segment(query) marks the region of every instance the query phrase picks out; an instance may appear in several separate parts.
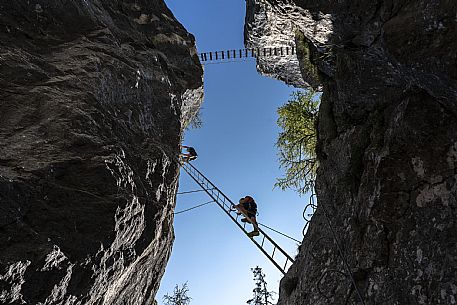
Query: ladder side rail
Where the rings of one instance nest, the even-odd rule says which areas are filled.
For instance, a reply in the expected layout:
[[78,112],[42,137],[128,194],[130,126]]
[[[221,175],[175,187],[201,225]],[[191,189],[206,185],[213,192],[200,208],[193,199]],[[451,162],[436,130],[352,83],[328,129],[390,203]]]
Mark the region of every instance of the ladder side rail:
[[[223,207],[210,192],[205,190],[209,196],[213,199],[218,206],[222,208],[227,215],[232,219],[242,231],[246,234],[248,233],[239,223],[233,216],[231,213],[224,208]],[[251,240],[265,256],[267,256],[272,263],[284,274],[285,274],[285,270],[283,270],[279,264],[259,245],[257,241],[252,238],[250,238]],[[186,167],[183,167],[184,169],[192,178],[198,185],[204,189],[204,187],[191,173]],[[262,232],[263,235],[266,236],[266,234]],[[225,196],[222,192],[220,193]]]
[[202,177],[207,181],[208,181],[210,185],[222,195],[227,201],[233,205],[234,205],[233,201],[232,201],[217,187],[205,176],[197,169],[191,164],[189,163],[185,163],[190,167]]
[[[278,248],[279,251],[288,259],[293,263],[294,263],[294,261],[283,249],[260,228],[258,228],[259,230],[274,247]],[[205,176],[196,168],[192,165],[192,164],[188,163],[187,164],[202,177],[211,184],[211,186],[215,189],[233,205],[235,204],[218,188]]]
[[288,261],[287,259],[284,265],[284,268],[282,269],[286,270],[287,265]]
[[266,237],[267,240],[286,257],[286,259],[290,260],[293,264],[295,262],[290,255],[281,248],[270,236],[265,233],[259,227],[259,231],[263,233]]

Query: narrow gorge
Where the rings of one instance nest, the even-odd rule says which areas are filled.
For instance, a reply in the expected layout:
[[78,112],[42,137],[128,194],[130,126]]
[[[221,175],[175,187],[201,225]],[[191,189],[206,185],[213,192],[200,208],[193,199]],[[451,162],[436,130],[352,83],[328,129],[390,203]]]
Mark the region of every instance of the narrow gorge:
[[[163,0],[0,0],[0,304],[52,305],[157,305],[156,295],[170,256],[174,238],[173,224],[180,167],[178,160],[185,128],[200,109],[203,98],[203,68],[199,60],[194,36],[178,21]],[[319,164],[315,186],[318,204],[293,263],[280,283],[278,305],[457,305],[457,2],[450,0],[333,0],[245,0],[244,46],[248,49],[293,46],[297,52],[296,57],[279,56],[257,57],[257,71],[297,88],[322,91],[318,120],[316,152]],[[226,146],[244,149],[241,141],[217,146],[217,161],[224,162]],[[211,253],[223,266],[222,254],[244,257],[244,249],[233,248],[234,253]],[[233,172],[247,172],[238,165],[229,165]],[[256,119],[273,124],[272,118],[260,115]],[[264,200],[263,211],[275,204]],[[269,169],[251,176],[271,174]],[[245,158],[260,159],[255,152]],[[225,81],[235,78],[228,73]]]

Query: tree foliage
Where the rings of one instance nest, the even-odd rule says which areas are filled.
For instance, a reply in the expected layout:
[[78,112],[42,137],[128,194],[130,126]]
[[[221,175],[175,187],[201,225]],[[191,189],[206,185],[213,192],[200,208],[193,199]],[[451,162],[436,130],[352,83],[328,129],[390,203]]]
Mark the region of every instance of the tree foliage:
[[186,305],[190,304],[191,299],[188,295],[189,290],[186,282],[180,288],[179,285],[176,285],[171,296],[167,294],[163,297],[163,298],[165,305]]
[[247,304],[254,305],[266,305],[273,304],[274,297],[273,299],[274,292],[270,292],[267,288],[267,284],[265,280],[265,274],[263,274],[262,269],[258,266],[255,268],[251,269],[254,275],[255,287],[253,290],[253,298],[247,301]]
[[290,100],[284,105],[278,108],[278,113],[279,117],[277,123],[281,130],[276,145],[278,149],[280,168],[285,170],[285,176],[277,179],[275,186],[283,190],[288,189],[293,189],[302,195],[313,188],[318,164],[315,151],[316,143],[316,124],[319,106],[319,94],[315,91],[309,90],[307,91],[297,91],[292,94]]
[[202,108],[200,108],[194,115],[186,128],[187,130],[192,129],[200,129],[203,125],[202,112],[201,114]]

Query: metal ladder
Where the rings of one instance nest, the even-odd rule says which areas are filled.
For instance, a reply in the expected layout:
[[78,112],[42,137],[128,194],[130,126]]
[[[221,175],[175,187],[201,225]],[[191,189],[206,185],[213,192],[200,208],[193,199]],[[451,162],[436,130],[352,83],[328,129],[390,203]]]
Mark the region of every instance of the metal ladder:
[[[251,240],[266,257],[284,274],[288,268],[294,261],[279,245],[262,230],[259,228],[260,235],[257,237],[262,240],[260,243],[253,238],[248,236],[247,230],[245,229],[246,223],[242,223],[239,215],[234,211],[230,207],[235,204],[207,178],[197,169],[188,162],[183,162],[181,165],[186,172],[214,201],[230,218]],[[270,254],[266,249],[269,244],[271,245],[273,250]]]

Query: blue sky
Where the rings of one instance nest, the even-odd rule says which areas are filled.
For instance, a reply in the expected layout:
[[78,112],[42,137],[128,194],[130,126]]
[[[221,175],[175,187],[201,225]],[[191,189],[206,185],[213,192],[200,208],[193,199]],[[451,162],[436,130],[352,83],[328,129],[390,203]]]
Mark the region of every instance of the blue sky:
[[[300,197],[292,191],[284,192],[273,188],[275,179],[282,174],[278,167],[277,151],[274,145],[278,134],[276,109],[286,101],[295,89],[273,79],[260,76],[256,71],[254,61],[205,65],[205,99],[202,112],[203,128],[186,132],[184,144],[194,146],[200,156],[193,164],[234,201],[246,195],[252,195],[259,205],[259,221],[301,240],[304,221],[301,214],[309,196]],[[164,293],[171,293],[175,285],[188,282],[193,305],[228,305],[245,304],[252,296],[253,283],[251,269],[258,265],[263,268],[270,290],[277,291],[282,274],[258,250],[217,205],[211,204],[191,211],[175,216],[175,241],[172,254],[156,298],[161,305]],[[199,52],[242,48],[245,1],[199,0],[165,0],[177,19],[196,37]],[[178,195],[176,212],[211,200],[203,192],[185,195]],[[272,232],[266,231],[293,257],[297,253],[297,244]],[[180,179],[180,191],[189,191],[199,189],[183,170]]]

